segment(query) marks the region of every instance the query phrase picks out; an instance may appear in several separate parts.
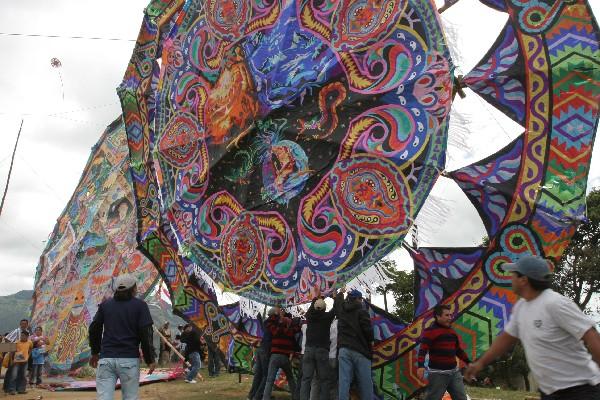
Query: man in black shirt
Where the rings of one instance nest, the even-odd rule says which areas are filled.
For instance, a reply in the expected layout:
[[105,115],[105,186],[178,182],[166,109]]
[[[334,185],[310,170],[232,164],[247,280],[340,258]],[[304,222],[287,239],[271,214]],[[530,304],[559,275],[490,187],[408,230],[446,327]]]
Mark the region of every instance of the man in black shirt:
[[335,315],[333,310],[326,312],[326,305],[324,300],[319,293],[312,302],[305,316],[307,322],[305,348],[302,360],[302,378],[300,396],[300,400],[307,400],[314,397],[310,393],[313,376],[316,370],[318,385],[318,394],[317,398],[320,400],[327,400],[329,396],[329,365],[330,327]]
[[185,382],[194,384],[197,382],[195,379],[201,367],[201,338],[198,332],[194,328],[192,324],[188,323],[185,327],[181,336],[181,342],[186,344],[185,351],[186,359],[190,361],[191,366],[186,376]]
[[[248,400],[258,400],[262,399],[267,378],[268,368],[271,350],[271,340],[272,336],[270,330],[265,327],[261,316],[259,313],[258,317],[263,333],[260,345],[255,352],[255,362],[253,368],[254,376],[252,385],[248,395]],[[268,312],[269,317],[277,315],[279,312],[279,307],[271,307]]]
[[349,292],[346,301],[343,297],[344,288],[336,296],[334,302],[334,308],[338,321],[338,350],[339,392],[339,400],[348,400],[350,387],[354,376],[357,381],[361,400],[372,399],[373,395],[373,385],[371,369],[372,351],[372,346],[374,338],[373,331],[369,314],[363,307],[362,293],[354,288]]
[[139,382],[140,371],[139,350],[141,346],[145,362],[149,368],[149,375],[155,370],[155,355],[153,345],[152,319],[147,304],[142,300],[135,297],[136,291],[136,279],[130,275],[121,275],[116,280],[115,284],[116,290],[113,298],[105,301],[99,305],[98,310],[89,328],[89,338],[92,356],[89,363],[93,368],[98,368],[96,376],[97,400],[113,400],[116,382],[120,380],[123,400],[138,400]]

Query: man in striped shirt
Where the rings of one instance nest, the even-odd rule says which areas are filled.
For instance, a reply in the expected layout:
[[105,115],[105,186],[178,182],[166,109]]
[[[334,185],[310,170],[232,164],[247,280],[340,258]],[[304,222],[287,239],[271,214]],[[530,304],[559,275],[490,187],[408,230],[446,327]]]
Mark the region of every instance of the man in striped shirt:
[[293,321],[290,316],[286,315],[283,309],[279,308],[279,314],[270,315],[265,323],[265,327],[271,334],[271,356],[270,356],[266,382],[262,400],[271,400],[271,396],[275,380],[279,369],[283,370],[286,376],[293,400],[297,400],[298,394],[296,388],[296,382],[292,372],[290,359],[294,352],[296,347],[295,334],[299,332],[301,328],[298,321]]
[[420,380],[424,380],[426,354],[429,354],[428,375],[428,381],[426,396],[426,400],[441,400],[447,390],[453,400],[467,400],[463,380],[457,363],[457,357],[466,363],[470,363],[468,356],[462,348],[456,332],[451,328],[452,314],[448,305],[439,305],[434,308],[435,322],[428,328],[424,332],[420,342],[420,347],[418,355],[418,367],[417,374]]

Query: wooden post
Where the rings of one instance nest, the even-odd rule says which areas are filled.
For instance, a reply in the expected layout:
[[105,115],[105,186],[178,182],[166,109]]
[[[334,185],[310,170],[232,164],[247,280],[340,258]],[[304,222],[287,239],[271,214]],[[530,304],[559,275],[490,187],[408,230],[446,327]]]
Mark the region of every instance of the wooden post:
[[0,215],[1,215],[8,189],[12,171],[15,156],[23,124],[24,120],[22,119],[18,133],[15,145],[13,151],[7,179],[4,191],[1,202],[0,203]]

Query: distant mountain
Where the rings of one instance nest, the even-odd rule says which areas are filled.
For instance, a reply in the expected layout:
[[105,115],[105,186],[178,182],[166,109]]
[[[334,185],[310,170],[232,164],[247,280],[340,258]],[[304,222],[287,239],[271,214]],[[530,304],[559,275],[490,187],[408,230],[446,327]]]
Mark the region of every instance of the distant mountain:
[[29,319],[32,300],[33,290],[23,290],[13,294],[5,296],[0,296],[0,334],[14,330],[19,325],[19,321],[24,318]]

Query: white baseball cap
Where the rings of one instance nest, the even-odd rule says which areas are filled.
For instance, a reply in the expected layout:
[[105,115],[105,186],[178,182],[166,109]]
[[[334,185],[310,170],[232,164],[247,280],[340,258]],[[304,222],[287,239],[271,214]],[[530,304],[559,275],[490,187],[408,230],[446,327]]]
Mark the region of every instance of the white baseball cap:
[[135,286],[137,282],[133,275],[129,274],[125,274],[118,276],[115,282],[115,290],[118,291],[124,291],[130,289],[134,286]]

